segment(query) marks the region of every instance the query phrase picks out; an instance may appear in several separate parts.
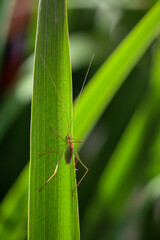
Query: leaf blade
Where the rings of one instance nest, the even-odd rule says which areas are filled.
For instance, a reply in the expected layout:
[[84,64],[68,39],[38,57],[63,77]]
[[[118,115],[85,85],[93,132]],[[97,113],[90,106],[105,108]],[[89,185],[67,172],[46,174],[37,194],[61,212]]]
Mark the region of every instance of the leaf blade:
[[[114,52],[111,55],[93,77],[85,88],[80,101],[74,121],[74,131],[76,136],[80,139],[85,139],[100,117],[105,109],[108,105],[112,99],[131,71],[149,46],[157,36],[160,31],[160,22],[159,18],[160,6],[160,1],[158,1],[152,8],[136,26],[127,36]],[[84,122],[83,116],[87,116]],[[77,129],[76,126],[80,126]]]
[[[31,131],[31,148],[30,171],[29,196],[29,204],[28,239],[79,239],[79,227],[77,193],[72,199],[72,190],[75,185],[75,174],[73,170],[73,162],[69,167],[65,164],[64,155],[60,161],[58,171],[54,177],[43,189],[40,193],[38,191],[54,172],[59,156],[62,142],[57,135],[50,131],[49,125],[63,138],[67,135],[68,127],[72,113],[72,92],[71,73],[69,49],[68,32],[66,5],[66,1],[47,1],[41,0],[39,8],[39,15],[36,46],[34,73],[33,95],[32,106]],[[39,157],[38,155],[53,149],[57,147],[58,151],[44,156]]]

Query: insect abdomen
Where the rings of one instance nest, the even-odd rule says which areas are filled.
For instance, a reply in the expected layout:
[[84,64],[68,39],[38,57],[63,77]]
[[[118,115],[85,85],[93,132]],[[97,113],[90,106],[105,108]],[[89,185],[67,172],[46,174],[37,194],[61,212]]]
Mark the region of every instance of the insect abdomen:
[[72,158],[73,152],[73,148],[72,148],[69,146],[68,146],[65,152],[65,160],[67,164],[70,164]]

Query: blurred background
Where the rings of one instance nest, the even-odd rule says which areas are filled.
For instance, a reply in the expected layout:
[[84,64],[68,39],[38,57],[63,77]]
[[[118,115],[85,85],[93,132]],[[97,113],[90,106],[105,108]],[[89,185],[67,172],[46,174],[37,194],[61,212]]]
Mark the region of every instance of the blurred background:
[[[136,240],[160,240],[160,109],[157,95],[160,90],[154,83],[155,79],[160,79],[160,73],[157,68],[160,58],[160,43],[158,38],[146,52],[117,93],[83,146],[80,152],[81,158],[90,170],[84,181],[78,188],[80,219],[81,239]],[[0,239],[26,239],[27,233],[27,201],[29,148],[30,120],[32,89],[33,59],[36,31],[38,1],[24,0],[14,0],[10,1],[0,0],[0,76],[0,202]],[[124,38],[146,13],[156,1],[152,0],[111,0],[87,0],[69,0],[68,5],[68,17],[69,25],[74,98],[78,95],[93,52],[95,56],[87,81],[89,80]],[[81,170],[77,174],[78,179],[81,175]]]

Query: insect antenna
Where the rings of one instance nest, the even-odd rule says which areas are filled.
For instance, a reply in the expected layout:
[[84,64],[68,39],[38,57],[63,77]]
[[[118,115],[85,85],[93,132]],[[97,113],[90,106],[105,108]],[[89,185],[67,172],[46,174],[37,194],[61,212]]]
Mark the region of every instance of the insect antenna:
[[73,117],[71,121],[70,127],[71,129],[71,125],[72,125],[75,114],[79,101],[84,88],[88,75],[89,72],[94,58],[94,54],[93,54],[90,61],[86,74],[81,88],[77,101],[73,112]]
[[60,101],[61,105],[62,106],[65,113],[68,125],[68,129],[69,127],[69,119],[67,113],[65,109],[65,107],[63,103],[62,99],[57,88],[52,76],[46,64],[42,55],[40,54],[41,59],[47,72],[49,77],[52,82],[58,97]]
[[84,86],[86,82],[88,75],[89,72],[94,58],[94,56],[93,54],[89,64],[85,77],[80,91],[76,104],[75,109],[74,107],[73,118],[74,118],[75,113],[80,99],[82,92],[84,88]]

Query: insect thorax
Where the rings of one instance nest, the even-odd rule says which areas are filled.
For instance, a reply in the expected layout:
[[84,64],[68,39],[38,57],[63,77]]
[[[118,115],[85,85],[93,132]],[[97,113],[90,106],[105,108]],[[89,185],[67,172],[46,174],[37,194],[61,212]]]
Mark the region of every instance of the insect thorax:
[[71,142],[72,141],[71,137],[67,134],[67,136],[66,137],[68,142]]

